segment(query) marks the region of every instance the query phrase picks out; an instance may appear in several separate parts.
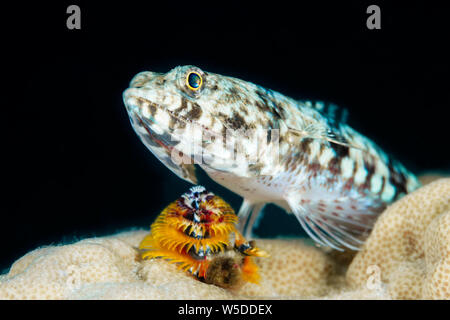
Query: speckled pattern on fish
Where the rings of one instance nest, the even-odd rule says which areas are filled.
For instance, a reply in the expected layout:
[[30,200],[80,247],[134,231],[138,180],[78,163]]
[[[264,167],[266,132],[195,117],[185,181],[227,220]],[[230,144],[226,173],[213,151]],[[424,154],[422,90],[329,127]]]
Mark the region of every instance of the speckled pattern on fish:
[[[341,250],[345,247],[357,250],[380,212],[390,203],[421,186],[414,175],[380,149],[376,144],[347,125],[343,118],[345,113],[334,105],[322,102],[298,101],[249,82],[204,71],[194,66],[182,66],[165,73],[141,72],[132,79],[130,86],[122,95],[134,129],[143,142],[156,157],[182,179],[196,184],[195,168],[192,159],[199,157],[205,160],[198,164],[213,180],[242,196],[244,200],[239,212],[241,230],[248,238],[265,204],[273,203],[294,214],[307,233],[319,244]],[[235,153],[228,148],[227,141],[231,137],[245,158],[253,161],[237,161]],[[202,129],[202,138],[194,137],[192,126]],[[184,162],[174,161],[174,153],[182,158]],[[264,132],[267,138],[261,139],[260,132]]]

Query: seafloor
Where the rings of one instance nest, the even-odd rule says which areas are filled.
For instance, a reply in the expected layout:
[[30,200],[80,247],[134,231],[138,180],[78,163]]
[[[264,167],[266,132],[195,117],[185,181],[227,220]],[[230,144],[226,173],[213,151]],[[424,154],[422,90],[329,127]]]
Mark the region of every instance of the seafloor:
[[422,181],[426,185],[389,206],[382,214],[360,252],[341,252],[325,250],[307,244],[300,239],[282,240],[257,239],[258,246],[271,254],[269,258],[254,259],[260,268],[261,280],[259,285],[248,283],[231,290],[200,282],[165,261],[158,260],[142,261],[137,258],[136,248],[147,232],[143,230],[125,232],[106,237],[86,239],[73,244],[39,248],[27,254],[14,263],[7,274],[0,275],[0,299],[450,299],[450,178],[423,177]]

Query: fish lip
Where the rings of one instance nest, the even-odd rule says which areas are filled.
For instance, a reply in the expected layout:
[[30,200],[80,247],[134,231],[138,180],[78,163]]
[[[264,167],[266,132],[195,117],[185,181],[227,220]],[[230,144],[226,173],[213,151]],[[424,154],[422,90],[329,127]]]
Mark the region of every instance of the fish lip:
[[[177,148],[176,149],[176,145],[180,142],[175,140],[170,140],[170,138],[164,137],[164,134],[160,134],[156,133],[154,129],[152,129],[150,123],[149,125],[148,120],[142,118],[137,111],[132,111],[132,115],[137,123],[146,130],[148,137],[154,142],[166,150],[168,154],[181,153],[185,156],[191,158],[190,164],[195,163],[194,159],[195,155],[193,154],[188,154]],[[202,163],[202,165],[205,165],[211,169],[217,170],[205,163]],[[159,124],[154,120],[150,119],[152,121],[157,125]]]
[[[171,154],[182,151],[175,147],[181,141],[174,140],[170,137],[173,135],[173,129],[166,125],[162,126],[153,116],[148,117],[143,115],[142,108],[139,103],[136,102],[140,100],[148,104],[147,108],[154,108],[163,112],[165,112],[174,117],[186,123],[191,123],[179,115],[176,115],[166,106],[152,101],[139,95],[133,94],[128,89],[136,89],[134,88],[129,88],[123,93],[123,101],[133,126],[136,124],[145,129],[149,138],[154,142],[167,151],[167,153]],[[153,127],[152,129],[152,124],[159,126],[163,132],[162,134],[157,133]],[[193,157],[184,153],[182,153],[186,156]],[[140,136],[142,133],[137,132]]]
[[[164,136],[155,132],[147,122],[147,121],[142,118],[136,111],[133,111],[133,115],[140,125],[142,127],[146,130],[150,138],[162,147],[168,151],[172,153],[173,149],[177,150],[174,145],[176,145],[175,140],[172,146]],[[157,124],[155,120],[154,122],[156,124]]]
[[[127,100],[130,99],[141,100],[148,104],[148,107],[153,107],[157,109],[167,113],[171,116],[180,121],[185,123],[188,126],[193,126],[191,125],[197,126],[202,130],[210,133],[214,136],[222,136],[222,133],[217,132],[196,121],[189,120],[182,116],[176,114],[166,106],[161,104],[156,103],[146,98],[144,98],[139,96],[125,97],[126,91],[124,94],[124,103],[127,109],[130,114],[134,114],[140,118],[144,124],[146,121],[139,115],[141,114],[140,107],[135,104],[127,103]],[[159,125],[155,120],[149,119],[157,125]]]
[[[195,163],[195,154],[191,153],[186,153],[175,147],[177,145],[185,139],[184,135],[175,134],[176,129],[170,128],[167,124],[163,126],[152,116],[148,117],[142,114],[142,109],[139,104],[135,102],[137,100],[143,101],[148,104],[148,108],[153,107],[167,113],[171,116],[186,124],[186,129],[189,130],[189,126],[195,126],[204,132],[208,132],[213,136],[223,138],[223,134],[215,131],[198,122],[189,120],[182,116],[176,114],[164,105],[156,103],[144,97],[133,95],[127,95],[125,91],[124,96],[124,104],[126,105],[130,118],[146,130],[148,137],[154,142],[166,150],[169,154],[182,154],[187,157],[191,158],[190,163]],[[216,155],[210,154],[203,149],[203,144],[199,147],[202,151],[201,155],[202,159],[205,157],[221,158]],[[211,170],[225,172],[227,171],[215,168],[206,161],[202,161],[201,165],[207,167]],[[157,134],[151,125],[152,123],[161,127],[163,134]],[[172,139],[170,135],[175,135],[176,139]],[[234,129],[232,134],[235,134]],[[143,134],[138,132],[138,135]],[[132,99],[136,100],[133,102]]]

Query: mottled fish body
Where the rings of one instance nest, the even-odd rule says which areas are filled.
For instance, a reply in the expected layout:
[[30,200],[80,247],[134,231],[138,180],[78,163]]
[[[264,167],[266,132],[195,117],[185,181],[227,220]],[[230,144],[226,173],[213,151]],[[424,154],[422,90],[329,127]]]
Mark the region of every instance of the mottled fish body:
[[242,196],[244,201],[239,212],[241,230],[248,237],[261,210],[266,203],[274,203],[294,214],[304,229],[317,243],[341,250],[343,246],[356,250],[362,242],[361,235],[369,231],[378,215],[388,204],[420,186],[417,178],[384,152],[373,142],[354,130],[335,114],[342,111],[333,105],[320,102],[298,101],[246,81],[203,71],[195,66],[183,66],[174,69],[167,73],[143,72],[135,76],[123,96],[134,129],[143,142],[155,156],[182,179],[196,184],[194,164],[198,164],[213,180]]

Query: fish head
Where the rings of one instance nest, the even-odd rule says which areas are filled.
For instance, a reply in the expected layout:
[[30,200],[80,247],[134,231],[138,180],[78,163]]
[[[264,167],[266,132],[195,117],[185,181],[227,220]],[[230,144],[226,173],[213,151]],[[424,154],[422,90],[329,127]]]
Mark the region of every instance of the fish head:
[[261,163],[257,161],[259,144],[256,142],[266,139],[267,130],[275,129],[277,117],[268,99],[268,91],[254,84],[234,78],[207,72],[195,66],[179,66],[166,73],[146,71],[138,74],[131,80],[129,88],[124,91],[123,97],[133,128],[144,143],[165,165],[180,177],[194,183],[191,165],[198,164],[211,170],[233,173],[242,176],[249,175],[254,168],[261,168]]

